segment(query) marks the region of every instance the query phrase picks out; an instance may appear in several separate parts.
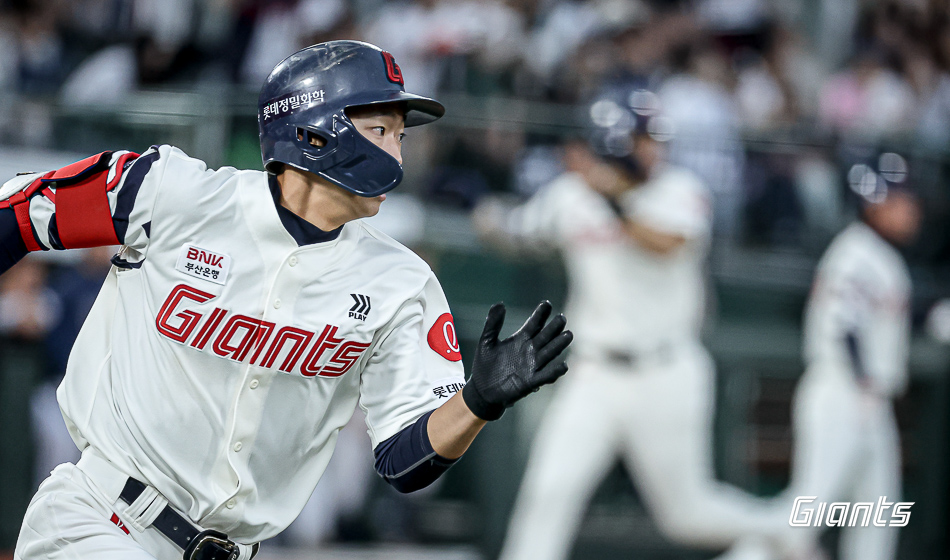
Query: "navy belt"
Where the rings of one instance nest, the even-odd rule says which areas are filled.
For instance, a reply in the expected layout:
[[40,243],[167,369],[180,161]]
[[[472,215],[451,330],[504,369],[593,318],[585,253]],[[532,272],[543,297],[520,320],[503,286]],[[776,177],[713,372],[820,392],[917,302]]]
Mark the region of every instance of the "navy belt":
[[[199,531],[189,521],[170,506],[166,505],[151,524],[155,528],[183,550],[183,560],[237,560],[240,552],[238,546],[223,533],[212,530]],[[138,499],[147,488],[146,484],[129,476],[120,495],[120,499],[130,505]],[[259,542],[252,545],[251,558],[255,556],[259,549]]]
[[643,362],[652,360],[660,362],[668,362],[673,356],[673,347],[669,344],[663,344],[647,352],[630,352],[612,349],[605,350],[603,354],[607,361],[623,366],[634,367]]

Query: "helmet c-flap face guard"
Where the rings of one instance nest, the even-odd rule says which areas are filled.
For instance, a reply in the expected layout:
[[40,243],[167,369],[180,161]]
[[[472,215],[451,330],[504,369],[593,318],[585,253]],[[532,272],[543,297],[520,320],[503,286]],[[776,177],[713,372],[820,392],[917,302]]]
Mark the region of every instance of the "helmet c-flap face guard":
[[405,92],[401,71],[391,55],[370,44],[353,41],[333,41],[312,46],[295,53],[277,65],[265,82],[260,94],[258,118],[263,161],[267,171],[278,172],[281,164],[317,174],[342,188],[361,196],[378,196],[396,187],[402,179],[402,167],[399,162],[357,131],[345,112],[347,108],[386,103],[400,103],[406,109],[406,127],[429,123],[441,117],[445,110],[438,101]]

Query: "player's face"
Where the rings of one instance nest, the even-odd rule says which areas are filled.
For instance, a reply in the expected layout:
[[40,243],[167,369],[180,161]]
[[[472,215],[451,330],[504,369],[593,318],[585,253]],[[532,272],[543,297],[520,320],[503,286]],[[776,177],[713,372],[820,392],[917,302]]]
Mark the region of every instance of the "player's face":
[[645,134],[634,136],[633,147],[633,154],[645,169],[648,174],[653,169],[664,159],[664,145]]
[[907,245],[913,242],[919,233],[921,218],[921,210],[919,202],[915,196],[906,192],[898,191],[889,194],[883,203],[869,207],[867,215],[874,228],[894,243],[901,245]]
[[405,122],[405,111],[400,103],[387,103],[354,108],[347,111],[348,116],[356,129],[365,137],[402,164],[401,148],[404,136]]
[[[405,111],[401,103],[388,103],[354,108],[347,111],[347,115],[357,130],[366,138],[402,164],[401,150],[405,126]],[[373,216],[378,212],[380,204],[386,198],[386,194],[375,197],[364,197],[353,195],[351,203],[355,206],[354,210],[363,217]]]

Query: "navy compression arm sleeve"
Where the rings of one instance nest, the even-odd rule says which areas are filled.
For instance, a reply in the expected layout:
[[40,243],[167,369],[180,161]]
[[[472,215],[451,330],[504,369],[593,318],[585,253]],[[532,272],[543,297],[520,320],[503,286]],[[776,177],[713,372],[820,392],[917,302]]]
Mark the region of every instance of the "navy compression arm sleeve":
[[0,275],[12,267],[28,253],[27,249],[22,239],[15,213],[12,208],[4,208],[0,210]]
[[375,457],[375,468],[383,479],[401,493],[408,493],[424,488],[433,482],[459,459],[447,459],[438,455],[433,449],[426,430],[431,411],[414,423],[378,445],[374,451]]

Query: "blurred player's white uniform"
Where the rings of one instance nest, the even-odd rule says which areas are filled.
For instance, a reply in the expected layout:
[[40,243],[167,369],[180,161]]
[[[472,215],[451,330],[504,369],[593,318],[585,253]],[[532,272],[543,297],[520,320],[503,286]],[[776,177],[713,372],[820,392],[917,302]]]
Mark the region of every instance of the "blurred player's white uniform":
[[[796,439],[793,472],[787,496],[817,496],[816,502],[876,502],[882,497],[897,503],[901,490],[899,436],[891,400],[906,388],[910,329],[909,303],[911,284],[906,264],[897,250],[864,223],[857,222],[838,235],[821,259],[805,316],[805,356],[807,368],[795,394],[793,418]],[[872,527],[848,527],[843,530],[840,557],[844,560],[871,560],[895,558],[898,529]],[[818,535],[806,528],[793,528],[795,537],[813,539]],[[891,512],[886,510],[881,519],[889,520]]]
[[589,498],[618,457],[623,459],[664,534],[678,541],[724,547],[756,523],[750,512],[756,502],[737,489],[714,481],[711,448],[712,413],[714,402],[714,366],[699,337],[704,310],[704,264],[709,242],[711,215],[706,189],[691,172],[673,167],[660,167],[651,180],[626,194],[622,205],[630,219],[658,231],[685,237],[687,242],[667,256],[642,249],[626,236],[619,220],[604,197],[591,189],[579,174],[566,173],[510,214],[500,230],[526,244],[552,244],[562,251],[570,280],[568,310],[576,337],[570,375],[556,392],[537,435],[501,557],[505,560],[552,560],[566,557]]

